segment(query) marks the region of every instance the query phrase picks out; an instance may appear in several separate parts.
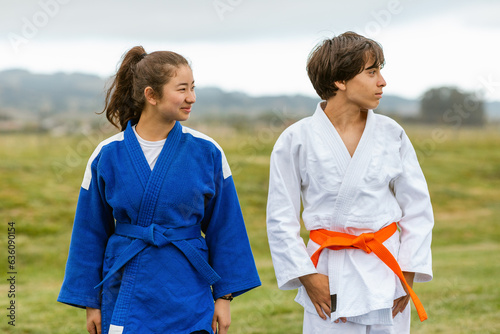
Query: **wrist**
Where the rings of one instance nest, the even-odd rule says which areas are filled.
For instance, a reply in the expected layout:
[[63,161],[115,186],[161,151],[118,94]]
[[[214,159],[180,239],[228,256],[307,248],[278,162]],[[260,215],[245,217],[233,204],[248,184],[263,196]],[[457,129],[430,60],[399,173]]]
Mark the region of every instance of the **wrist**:
[[217,299],[221,299],[224,300],[230,301],[229,302],[233,300],[233,298],[232,294],[229,294],[222,296]]
[[309,274],[299,277],[298,278],[302,285],[306,287],[310,285],[314,285],[320,277],[318,273],[311,273],[313,274]]

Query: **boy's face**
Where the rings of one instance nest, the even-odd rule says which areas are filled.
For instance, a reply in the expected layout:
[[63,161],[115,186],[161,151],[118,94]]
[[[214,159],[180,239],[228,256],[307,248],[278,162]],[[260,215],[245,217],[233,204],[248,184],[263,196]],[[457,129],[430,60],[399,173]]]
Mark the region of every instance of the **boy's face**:
[[357,75],[352,79],[345,82],[345,93],[348,100],[362,109],[373,109],[377,108],[382,97],[383,88],[387,85],[381,73],[381,66],[376,67],[372,67],[374,60],[370,58],[366,64],[362,72]]

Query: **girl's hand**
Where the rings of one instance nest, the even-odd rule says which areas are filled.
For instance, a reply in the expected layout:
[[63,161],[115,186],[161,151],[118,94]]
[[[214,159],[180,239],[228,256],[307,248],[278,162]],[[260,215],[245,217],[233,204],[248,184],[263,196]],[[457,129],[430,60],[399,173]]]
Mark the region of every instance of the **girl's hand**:
[[101,310],[88,307],[86,308],[87,322],[87,331],[91,334],[101,334]]
[[218,298],[215,302],[213,319],[212,324],[212,330],[216,333],[220,334],[224,334],[228,333],[228,330],[231,323],[230,306],[230,301]]

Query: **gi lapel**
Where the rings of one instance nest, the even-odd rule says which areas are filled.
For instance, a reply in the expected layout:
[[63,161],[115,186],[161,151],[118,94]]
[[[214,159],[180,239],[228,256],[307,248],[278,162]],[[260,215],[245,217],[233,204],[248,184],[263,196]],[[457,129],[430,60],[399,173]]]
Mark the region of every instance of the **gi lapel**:
[[[181,138],[182,131],[180,123],[176,122],[174,126],[169,133],[166,141],[164,145],[153,170],[150,175],[142,200],[137,224],[143,226],[149,226],[152,222],[158,198],[165,179],[168,173],[171,164],[176,154],[177,148]],[[145,162],[145,158],[143,154],[143,159]],[[147,165],[147,166],[149,170],[149,165]]]
[[313,119],[319,134],[324,140],[324,142],[331,150],[332,156],[342,175],[344,175],[346,171],[351,159],[350,155],[345,146],[341,138],[337,132],[335,128],[321,107],[321,104],[319,104],[313,116]]
[[132,128],[132,124],[130,120],[125,131],[124,139],[126,147],[131,159],[134,168],[138,176],[140,182],[144,190],[145,189],[151,174],[151,170],[140,145],[134,132]]
[[357,190],[358,181],[362,178],[369,164],[372,152],[372,138],[375,126],[375,120],[372,109],[368,111],[365,128],[352,158],[351,157],[345,145],[337,131],[329,119],[318,104],[318,109],[314,115],[316,122],[326,137],[326,141],[330,147],[332,152],[332,156],[336,161],[340,169],[343,173],[342,181],[333,210],[333,218],[331,230],[342,232],[348,214],[355,194]]
[[[375,127],[375,118],[372,110],[369,110],[367,116],[365,128],[352,158],[351,158],[338,193],[338,197],[335,203],[334,210],[334,227],[338,230],[344,227],[352,205],[355,195],[358,190],[358,184],[365,174],[372,156],[373,146],[373,141],[372,139]],[[343,145],[347,153],[347,148]]]
[[[138,219],[136,225],[146,227],[152,224],[157,201],[165,179],[168,173],[169,168],[175,156],[182,132],[181,125],[177,121],[169,134],[152,172],[129,122],[126,130],[125,137],[126,146],[132,159],[134,167],[144,188]],[[124,270],[123,277],[111,322],[115,326],[123,326],[127,317],[134,285],[135,283],[135,277],[139,264],[141,254],[139,253],[124,265]]]

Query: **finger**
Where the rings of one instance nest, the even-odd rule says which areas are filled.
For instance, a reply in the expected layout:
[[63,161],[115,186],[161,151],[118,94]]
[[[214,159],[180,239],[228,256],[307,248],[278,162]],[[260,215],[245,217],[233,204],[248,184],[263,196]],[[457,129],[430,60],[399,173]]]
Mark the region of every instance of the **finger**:
[[221,326],[219,323],[219,332],[217,333],[223,334],[227,334],[228,332],[229,326]]
[[399,299],[396,303],[395,307],[394,307],[392,312],[393,318],[400,312],[401,308],[401,299]]
[[400,305],[402,298],[397,298],[399,299],[394,300],[392,312],[393,319],[399,312],[400,310]]
[[231,323],[231,321],[227,319],[224,320],[220,318],[218,320],[218,333],[221,334],[227,334]]
[[400,312],[402,312],[406,307],[409,301],[409,297],[408,296],[404,296],[400,298],[399,297],[396,301],[395,299],[393,310],[392,312],[393,314],[393,318]]
[[326,320],[327,318],[324,313],[320,305],[314,304],[316,305],[314,305],[317,312],[321,319]]
[[402,309],[406,308],[406,307],[410,301],[410,299],[411,299],[409,295],[408,295],[404,297],[403,297],[401,301],[400,305]]
[[408,305],[410,301],[410,297],[408,296],[405,298],[404,299],[402,303],[400,312],[402,313],[406,308]]
[[99,329],[95,321],[91,319],[90,319],[87,324],[87,330],[89,333],[90,334],[98,334],[98,331]]
[[215,334],[217,330],[217,320],[216,316],[214,316],[212,322],[212,329]]
[[95,327],[93,323],[87,325],[87,330],[89,333],[90,334],[97,334]]
[[331,309],[329,305],[327,304],[323,304],[322,306],[322,310],[324,314],[328,317],[330,317]]

